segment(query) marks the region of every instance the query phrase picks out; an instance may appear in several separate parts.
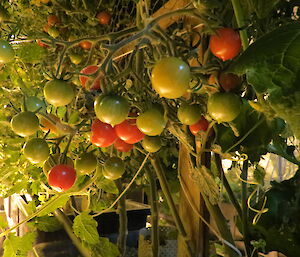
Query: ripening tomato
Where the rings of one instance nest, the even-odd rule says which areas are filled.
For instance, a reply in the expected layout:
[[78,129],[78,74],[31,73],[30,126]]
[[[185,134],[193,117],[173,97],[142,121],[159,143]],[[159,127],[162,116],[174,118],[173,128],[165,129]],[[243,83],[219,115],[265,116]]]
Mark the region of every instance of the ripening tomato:
[[24,152],[24,156],[32,163],[37,163],[44,162],[49,156],[50,152],[49,147],[47,143],[44,139],[38,138],[33,138],[26,142],[26,143],[23,150]]
[[46,44],[42,43],[43,42],[39,39],[37,39],[36,42],[40,47],[46,48],[50,47]]
[[14,116],[11,121],[11,126],[13,131],[18,135],[24,137],[32,135],[39,129],[39,119],[33,112],[25,111]]
[[229,92],[232,91],[238,87],[241,83],[241,81],[240,77],[232,73],[228,73],[222,72],[219,77],[219,82],[220,86],[224,89],[225,92]]
[[241,49],[241,42],[240,38],[239,33],[234,30],[231,28],[221,28],[216,31],[216,34],[212,35],[210,38],[209,46],[212,53],[217,57],[224,61],[231,59],[237,56],[239,53]]
[[133,146],[133,144],[129,144],[119,138],[114,142],[114,146],[117,151],[122,152],[130,152],[128,151],[132,150]]
[[0,64],[3,64],[8,63],[13,61],[15,56],[15,53],[13,49],[10,44],[6,41],[4,40],[0,40]]
[[122,122],[126,119],[129,113],[129,109],[130,107],[128,102],[124,97],[116,95],[108,95],[106,96],[100,96],[96,98],[94,105],[95,112],[98,119],[105,123],[111,124],[113,126]]
[[56,116],[52,114],[47,114],[47,116],[54,122],[52,122],[48,119],[43,116],[40,116],[40,127],[42,131],[47,132],[50,130],[51,133],[58,134],[58,130],[56,124],[61,122],[59,118]]
[[145,134],[141,132],[138,128],[136,124],[136,119],[128,119],[117,125],[113,128],[115,128],[115,131],[118,137],[124,141],[129,144],[133,144],[138,142],[142,140],[144,138]]
[[89,41],[81,41],[79,44],[79,45],[82,49],[87,50],[91,49],[92,45],[93,44]]
[[208,129],[209,123],[206,119],[202,116],[196,123],[189,126],[189,128],[192,134],[195,135],[199,132],[202,131],[206,131]]
[[93,153],[82,153],[75,162],[75,170],[83,174],[88,174],[95,170],[97,166],[97,159]]
[[109,124],[104,123],[97,119],[93,121],[91,131],[92,133],[91,138],[91,142],[98,147],[107,147],[113,144],[114,142],[117,138],[117,136],[113,127]]
[[57,79],[53,79],[53,80],[47,82],[44,88],[44,96],[47,101],[55,107],[64,106],[70,103],[73,99],[75,95],[74,91],[71,85],[66,82],[67,81]]
[[63,157],[65,156],[63,154],[55,153],[57,154],[50,155],[48,159],[44,162],[43,167],[43,172],[46,174],[55,166],[59,164],[65,164],[71,167],[75,167],[74,166],[73,160],[69,157],[67,156]]
[[189,87],[190,79],[191,75],[190,74],[190,69],[187,63],[178,58],[174,57],[170,57],[159,60],[154,67],[151,74],[151,79],[152,85],[155,91],[162,97],[173,99],[178,98],[184,95]]
[[101,11],[103,12],[99,12],[96,16],[96,17],[101,25],[107,25],[109,24],[111,19],[111,15],[107,12],[105,11]]
[[242,102],[240,97],[238,95],[231,93],[215,93],[208,99],[207,108],[208,112],[212,118],[216,120],[219,123],[225,122],[229,122],[233,120],[238,116],[241,111]]
[[[86,74],[89,75],[95,73],[99,68],[98,66],[94,65],[89,65],[81,70],[80,73]],[[89,78],[89,77],[82,75],[80,75],[79,78],[80,81],[82,86],[85,88],[85,86]],[[97,81],[96,79],[91,87],[91,89],[96,90],[100,90],[100,81],[98,78]]]
[[141,114],[137,117],[137,121],[136,121],[138,129],[145,134],[151,136],[155,136],[161,134],[166,126],[166,121],[162,112],[156,108],[152,108]]
[[46,106],[44,102],[39,98],[35,96],[30,96],[25,99],[25,106],[27,111],[33,112],[40,111],[44,112],[46,110]]
[[47,19],[48,24],[49,26],[60,25],[61,23],[61,21],[59,17],[55,15],[49,15]]
[[195,124],[201,117],[201,109],[199,105],[195,104],[190,105],[186,104],[182,104],[179,108],[177,114],[178,118],[182,124],[189,125]]
[[124,174],[125,170],[125,165],[122,159],[121,159],[117,157],[112,157],[105,161],[102,172],[104,177],[111,180],[115,180],[119,178]]
[[74,184],[76,180],[76,170],[72,167],[68,165],[63,164],[59,164],[59,165],[54,166],[50,171],[48,175],[48,181],[49,185],[53,187],[58,191],[65,191],[71,188]]
[[162,144],[160,137],[145,136],[145,137],[142,142],[142,145],[145,150],[151,153],[157,152],[160,148],[161,148]]

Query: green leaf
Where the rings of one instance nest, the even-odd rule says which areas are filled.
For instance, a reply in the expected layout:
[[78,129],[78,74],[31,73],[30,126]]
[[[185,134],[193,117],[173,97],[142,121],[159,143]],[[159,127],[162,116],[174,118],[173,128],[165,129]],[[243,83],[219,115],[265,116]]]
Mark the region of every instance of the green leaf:
[[92,257],[117,257],[121,254],[120,253],[117,246],[109,241],[109,239],[107,238],[100,237],[99,240],[100,242],[96,245],[92,246]]
[[16,54],[23,62],[28,63],[36,63],[41,62],[45,55],[45,50],[46,49],[42,48],[35,43],[28,43],[30,44],[25,44],[20,47],[17,51]]
[[[45,216],[54,211],[58,208],[59,208],[63,206],[68,202],[69,198],[69,196],[68,195],[64,195],[55,200],[51,203],[43,210],[38,214],[38,217]],[[49,201],[51,201],[52,197],[48,202],[44,203],[41,207],[45,206]]]
[[9,234],[4,241],[3,246],[4,250],[4,254],[3,257],[27,257],[30,250],[32,250],[33,244],[35,240],[35,233],[28,233],[21,237],[16,236],[13,234]]
[[8,226],[8,224],[6,220],[5,216],[0,215],[0,229],[1,229],[5,230]]
[[253,176],[256,182],[257,182],[262,185],[264,185],[264,180],[266,173],[265,169],[261,166],[259,165],[258,164],[253,172]]
[[73,229],[76,236],[77,236],[83,241],[89,244],[94,245],[99,243],[99,235],[97,229],[98,224],[96,220],[94,220],[92,216],[86,213],[82,213],[74,218]]
[[53,216],[45,216],[41,217],[37,217],[33,219],[35,220],[29,223],[29,224],[35,228],[39,229],[40,231],[49,232],[54,232],[59,230],[63,227],[62,226],[58,220]]
[[95,183],[98,188],[103,190],[108,193],[117,194],[119,193],[119,191],[114,181],[107,179],[103,176],[102,172],[98,172],[99,175],[98,178]]

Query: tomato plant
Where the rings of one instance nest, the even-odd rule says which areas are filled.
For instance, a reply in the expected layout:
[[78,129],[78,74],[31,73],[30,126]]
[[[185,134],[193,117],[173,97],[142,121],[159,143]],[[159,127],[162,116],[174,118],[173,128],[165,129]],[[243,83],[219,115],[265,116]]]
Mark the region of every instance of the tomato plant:
[[54,27],[52,27],[50,26],[47,30],[47,32],[51,37],[56,38],[60,35],[60,33],[58,29]]
[[75,167],[76,171],[81,173],[84,174],[88,174],[92,172],[96,169],[97,163],[97,159],[93,153],[83,153],[76,159],[75,163]]
[[24,137],[32,135],[39,129],[39,119],[33,112],[25,111],[14,116],[11,121],[11,127],[12,129],[16,134],[21,136]]
[[136,119],[128,119],[117,125],[115,127],[115,131],[118,137],[124,141],[129,144],[134,144],[140,141],[144,138],[145,134],[141,132],[138,128],[136,124]]
[[85,50],[90,50],[92,46],[92,43],[89,41],[81,41],[79,44],[80,47]]
[[59,164],[59,165],[54,166],[50,171],[48,175],[48,181],[49,185],[59,191],[65,191],[71,188],[74,184],[76,180],[76,170],[70,166],[68,165],[63,164]]
[[60,25],[61,23],[61,21],[59,17],[55,15],[49,15],[47,19],[47,22],[49,26]]
[[7,63],[12,62],[14,59],[15,53],[13,49],[10,44],[6,41],[4,40],[0,40],[0,63],[4,64]]
[[114,142],[117,138],[117,136],[114,129],[110,124],[104,123],[97,119],[93,121],[91,129],[91,134],[92,132],[91,138],[91,142],[95,145],[99,147],[107,147],[113,144]]
[[114,95],[109,95],[105,96],[100,96],[96,98],[94,105],[95,112],[98,119],[105,123],[111,124],[113,126],[122,122],[126,119],[129,113],[129,104],[125,98],[120,96]]
[[178,109],[178,110],[177,114],[178,118],[182,124],[189,125],[195,124],[201,117],[201,111],[200,106],[195,104],[191,105],[186,104],[182,104]]
[[115,180],[121,178],[122,176],[125,172],[125,165],[122,159],[121,159],[117,157],[112,157],[105,161],[102,172],[104,177],[110,180]]
[[115,149],[119,151],[120,152],[128,152],[133,149],[133,144],[130,144],[126,142],[119,138],[114,142],[114,145]]
[[60,164],[65,164],[71,167],[74,167],[74,163],[72,159],[68,156],[64,156],[63,154],[55,153],[57,154],[50,155],[48,159],[44,162],[43,167],[43,172],[46,174],[48,174],[51,169],[52,168],[57,165]]
[[189,128],[192,134],[195,135],[199,133],[200,131],[204,131],[204,132],[208,129],[209,123],[206,119],[202,116],[195,124],[189,125]]
[[235,90],[239,85],[240,87],[241,81],[240,77],[232,73],[230,73],[222,72],[219,77],[219,83],[221,87],[222,87],[225,92],[229,92]]
[[[95,73],[99,68],[98,66],[94,65],[89,65],[81,70],[80,73],[81,73],[89,75]],[[80,75],[79,78],[80,81],[82,86],[85,88],[86,86],[87,80],[88,82],[89,77],[82,75]],[[98,79],[96,79],[91,87],[91,89],[96,90],[100,90],[100,80]]]
[[66,105],[70,103],[73,99],[75,95],[74,90],[71,85],[66,82],[66,81],[55,79],[52,80],[47,82],[44,88],[44,95],[47,102],[57,107]]
[[[73,53],[69,55],[69,57],[72,63],[76,65],[80,64],[83,58],[82,55],[74,53]],[[82,70],[81,73],[84,73]],[[81,75],[80,77],[82,77]]]
[[39,46],[44,48],[48,48],[49,46],[48,45],[43,43],[40,39],[37,39],[36,41]]
[[105,11],[101,11],[103,12],[99,12],[96,16],[96,17],[101,25],[107,25],[109,24],[111,19],[111,15],[107,12]]
[[212,53],[217,57],[223,60],[224,61],[229,60],[237,56],[239,53],[241,49],[241,42],[240,38],[239,33],[234,30],[231,28],[221,28],[217,30],[215,34],[210,37],[209,46]]
[[173,99],[178,98],[185,94],[189,87],[190,79],[190,69],[188,65],[183,61],[178,58],[174,57],[168,57],[161,60],[157,62],[152,71],[151,76],[152,85],[155,91],[162,97]]
[[162,144],[160,137],[156,136],[155,137],[151,136],[145,136],[145,137],[142,142],[142,145],[145,150],[151,153],[157,152],[161,148]]
[[207,108],[208,112],[212,118],[216,120],[219,123],[225,122],[229,122],[235,119],[239,114],[241,110],[242,102],[240,97],[239,96],[232,93],[215,93],[208,99]]
[[38,138],[33,138],[28,141],[25,143],[23,151],[24,151],[24,155],[30,162],[35,163],[40,163],[45,161],[49,156],[50,152],[49,147],[47,143],[44,139]]
[[146,135],[153,136],[160,135],[163,131],[166,126],[166,121],[163,114],[159,109],[155,108],[151,108],[138,116],[136,121],[138,129]]

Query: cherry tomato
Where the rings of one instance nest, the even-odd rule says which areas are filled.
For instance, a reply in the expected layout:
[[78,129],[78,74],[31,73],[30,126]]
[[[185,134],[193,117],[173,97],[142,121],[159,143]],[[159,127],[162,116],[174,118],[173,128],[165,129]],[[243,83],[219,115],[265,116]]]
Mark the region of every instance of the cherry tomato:
[[44,96],[47,101],[55,107],[64,106],[70,103],[73,99],[75,95],[72,86],[65,81],[56,79],[47,82],[44,88]]
[[190,74],[190,69],[188,65],[183,61],[178,58],[174,57],[169,57],[162,59],[156,63],[152,72],[151,77],[152,85],[155,91],[162,97],[173,99],[178,98],[184,95],[189,87],[190,79],[191,75]]
[[81,41],[79,44],[79,45],[82,49],[87,50],[91,49],[92,45],[93,44],[89,41]]
[[51,26],[47,24],[46,23],[43,27],[43,31],[47,33],[48,33],[49,29]]
[[160,137],[156,137],[146,136],[145,137],[142,142],[142,145],[145,150],[151,153],[157,152],[160,148],[161,148],[162,144]]
[[74,53],[73,53],[69,55],[69,57],[72,63],[76,65],[80,64],[83,58],[82,59],[82,55]]
[[239,33],[234,30],[231,28],[221,28],[216,31],[216,34],[211,36],[210,39],[209,46],[212,53],[217,57],[224,61],[231,59],[237,56],[239,53],[241,49],[241,42],[240,38]]
[[60,33],[58,29],[54,27],[49,27],[47,32],[51,37],[56,38],[60,35]]
[[208,129],[209,123],[206,119],[202,116],[195,124],[189,125],[189,128],[192,134],[195,135],[199,132],[202,131],[206,131]]
[[128,151],[132,150],[133,146],[133,144],[129,144],[119,138],[114,142],[114,145],[115,149],[119,151],[120,152],[130,152]]
[[[90,65],[82,69],[80,72],[81,73],[89,75],[95,73],[99,68],[99,67],[94,65]],[[79,78],[80,81],[82,86],[85,88],[86,82],[88,81],[89,77],[82,75],[80,75]],[[91,89],[98,90],[100,90],[100,81],[98,78],[97,81],[96,79],[91,87]]]
[[32,135],[39,129],[39,120],[38,118],[33,112],[25,111],[26,112],[22,112],[14,116],[11,121],[11,126],[13,131],[18,135],[24,137]]
[[49,156],[50,152],[49,147],[47,143],[44,139],[38,138],[33,138],[26,142],[26,143],[23,150],[24,152],[24,156],[32,163],[37,163],[44,162]]
[[39,98],[35,96],[30,96],[25,99],[25,106],[27,110],[27,111],[34,112],[39,111],[37,110],[44,112],[46,110],[46,106],[44,102]]
[[65,160],[67,166],[74,167],[74,165],[73,161],[70,157],[66,156],[66,160],[63,159],[63,154],[56,153],[56,154],[49,156],[49,158],[44,162],[43,167],[43,172],[46,174],[55,166],[59,164],[66,164],[64,163],[63,163]]
[[125,166],[124,161],[117,157],[112,157],[105,161],[103,169],[103,176],[108,179],[113,180],[115,180],[119,178],[124,174],[125,170]]
[[96,98],[94,105],[95,112],[98,119],[105,123],[111,124],[113,126],[122,122],[126,119],[129,113],[129,103],[124,97],[116,95],[108,95],[106,96],[100,96]]
[[138,128],[136,124],[136,119],[128,119],[115,126],[115,131],[118,137],[124,141],[129,144],[133,144],[138,142],[142,140],[144,138],[145,134],[141,132]]
[[162,112],[156,108],[152,108],[143,113],[139,115],[136,122],[137,124],[138,129],[145,134],[151,136],[155,136],[161,134],[164,129],[166,125],[166,122],[164,116]]
[[91,142],[98,147],[107,147],[113,144],[114,142],[117,138],[117,136],[113,127],[109,124],[104,123],[97,119],[93,121],[91,131],[92,133],[91,138]]
[[242,102],[240,97],[239,96],[232,93],[215,93],[208,99],[207,108],[208,112],[212,118],[216,120],[219,123],[225,122],[229,122],[235,119],[239,114],[241,110]]
[[95,170],[97,166],[97,159],[93,153],[82,153],[75,162],[75,170],[83,174],[88,174]]
[[96,16],[96,17],[101,25],[108,25],[110,23],[111,15],[107,12],[105,11],[101,11],[103,12],[99,12]]
[[4,40],[0,40],[0,64],[3,64],[8,63],[13,61],[15,56],[15,53],[13,49],[10,44],[6,41]]
[[76,170],[72,167],[64,164],[60,164],[55,166],[50,170],[50,171],[48,175],[48,181],[49,185],[53,187],[58,191],[65,191],[71,188],[74,184],[76,180]]
[[224,89],[225,92],[229,92],[232,91],[238,87],[241,83],[241,81],[240,77],[232,73],[228,73],[222,72],[219,77],[219,82],[220,86]]
[[44,48],[48,48],[49,46],[43,43],[42,42],[40,39],[37,39],[36,42],[39,46]]
[[47,114],[47,115],[52,120],[56,123],[54,123],[47,119],[43,116],[40,116],[40,127],[42,131],[47,132],[50,130],[51,133],[58,134],[58,130],[56,124],[61,122],[59,118],[56,116],[52,114]]
[[177,114],[178,118],[182,124],[189,125],[195,124],[201,117],[201,110],[199,105],[194,104],[190,105],[186,104],[182,104],[179,108]]
[[61,23],[61,21],[59,17],[55,15],[49,15],[47,19],[48,24],[49,26],[60,25]]

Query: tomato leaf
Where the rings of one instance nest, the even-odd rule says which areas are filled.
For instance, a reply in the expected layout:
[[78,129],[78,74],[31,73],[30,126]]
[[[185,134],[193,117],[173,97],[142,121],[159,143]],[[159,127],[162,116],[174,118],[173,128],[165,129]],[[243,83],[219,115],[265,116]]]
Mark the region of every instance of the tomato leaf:
[[41,61],[44,58],[45,54],[45,49],[41,47],[34,43],[29,43],[31,44],[25,44],[18,49],[16,54],[23,62],[28,63],[37,63]]
[[9,234],[4,241],[3,245],[4,253],[3,257],[27,257],[30,250],[32,250],[33,244],[35,240],[35,233],[26,233],[23,237],[19,237],[13,234]]
[[36,217],[32,222],[28,223],[31,226],[45,232],[54,232],[60,230],[62,227],[60,222],[53,216],[44,216],[42,217]]
[[5,213],[3,213],[4,215],[0,215],[0,229],[1,229],[5,230],[8,226],[8,224],[6,220],[5,215]]
[[98,178],[95,183],[98,188],[103,190],[108,193],[117,194],[119,193],[119,191],[115,184],[115,182],[111,180],[105,178],[102,173],[100,173]]
[[110,242],[108,238],[100,237],[100,242],[96,245],[92,247],[93,252],[92,253],[92,257],[116,257],[120,255],[120,253],[116,245]]
[[83,241],[91,245],[94,245],[99,243],[100,242],[99,235],[97,229],[98,224],[96,220],[94,220],[92,216],[86,213],[82,213],[75,217],[73,225],[73,229],[76,236],[77,236]]
[[[51,203],[44,209],[38,214],[38,217],[45,216],[48,214],[65,205],[69,199],[69,196],[67,195],[63,195],[65,196],[62,196],[56,200],[55,200]],[[45,203],[40,207],[42,207],[48,203],[48,202],[52,200],[51,199],[47,202]]]
[[265,35],[253,43],[248,48],[240,57],[229,69],[232,73],[242,74],[246,73],[248,82],[253,86],[257,93],[265,95],[267,102],[274,111],[277,116],[285,120],[290,126],[296,137],[300,139],[300,89],[299,85],[300,71],[300,22],[293,22],[293,23],[283,26]]

